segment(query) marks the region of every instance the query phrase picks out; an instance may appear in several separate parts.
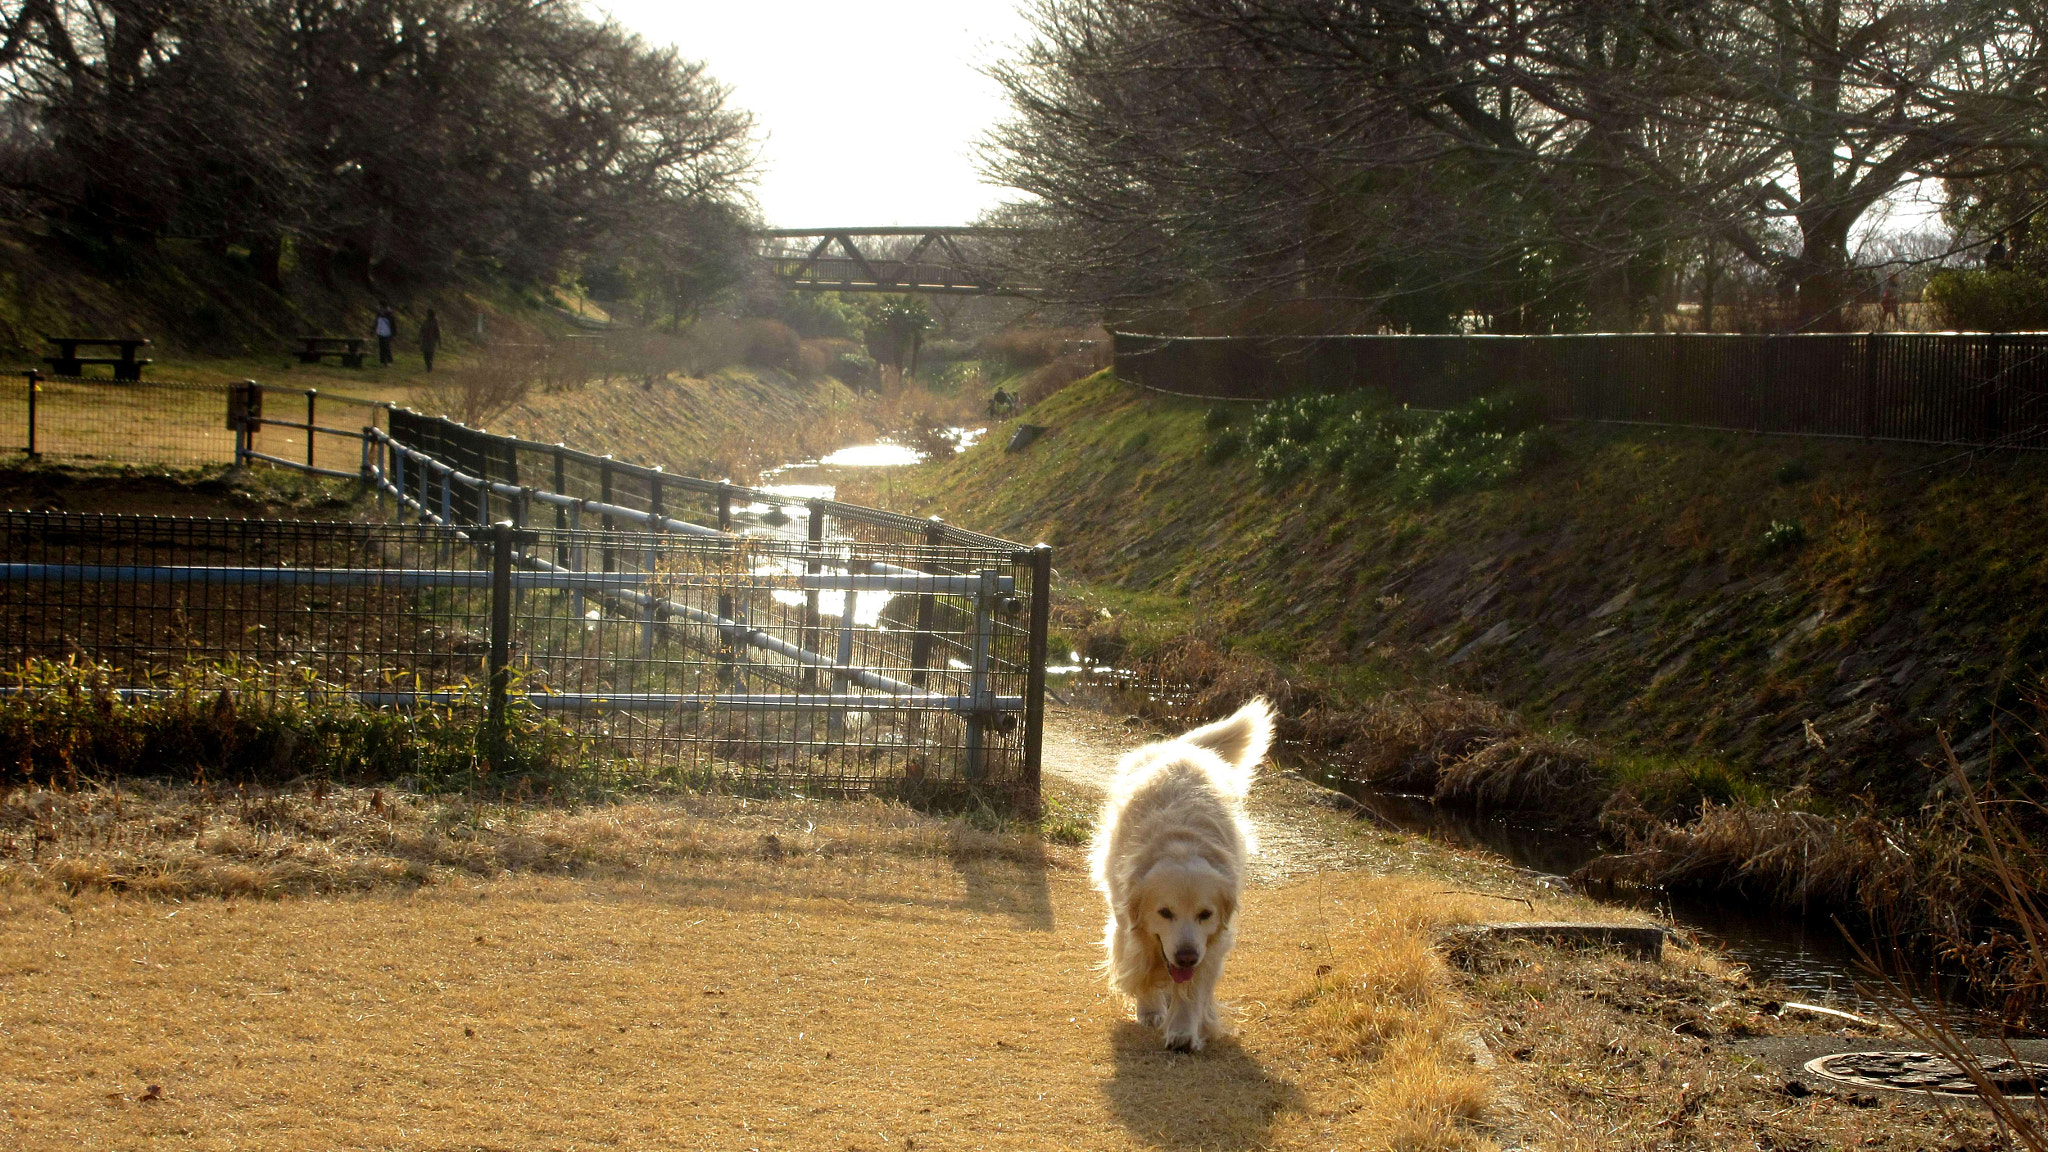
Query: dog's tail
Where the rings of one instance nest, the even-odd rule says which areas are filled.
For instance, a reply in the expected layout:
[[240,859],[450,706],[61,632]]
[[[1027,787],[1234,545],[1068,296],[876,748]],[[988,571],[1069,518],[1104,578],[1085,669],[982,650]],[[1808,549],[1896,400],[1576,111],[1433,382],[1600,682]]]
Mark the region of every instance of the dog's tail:
[[1230,781],[1222,781],[1239,797],[1247,793],[1257,773],[1256,768],[1269,749],[1273,728],[1273,711],[1268,701],[1261,697],[1252,700],[1227,719],[1193,730],[1181,738],[1185,741],[1210,750],[1238,770]]

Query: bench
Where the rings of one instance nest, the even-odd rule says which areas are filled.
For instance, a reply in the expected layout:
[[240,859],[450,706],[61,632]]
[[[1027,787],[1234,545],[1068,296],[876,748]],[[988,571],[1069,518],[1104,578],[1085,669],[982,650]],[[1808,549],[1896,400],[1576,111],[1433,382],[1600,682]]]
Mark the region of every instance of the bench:
[[[152,360],[136,357],[136,350],[152,342],[142,338],[90,338],[45,336],[46,340],[59,348],[59,355],[44,358],[55,376],[82,376],[84,365],[101,364],[112,366],[115,381],[140,381],[142,369]],[[79,356],[78,349],[82,346],[119,348],[119,357],[97,357]]]
[[303,336],[299,338],[301,346],[295,353],[302,364],[318,364],[326,357],[332,356],[338,358],[341,366],[354,369],[362,369],[365,357],[362,347],[365,342],[364,338]]

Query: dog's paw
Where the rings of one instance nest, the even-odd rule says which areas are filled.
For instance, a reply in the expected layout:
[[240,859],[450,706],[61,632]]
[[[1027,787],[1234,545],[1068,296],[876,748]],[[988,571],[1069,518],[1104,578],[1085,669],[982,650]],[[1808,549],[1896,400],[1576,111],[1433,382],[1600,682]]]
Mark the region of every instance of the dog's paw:
[[1163,1027],[1165,1020],[1165,1011],[1157,1008],[1141,1009],[1137,1015],[1138,1022],[1145,1027],[1157,1029]]
[[1167,1050],[1180,1053],[1188,1053],[1199,1052],[1204,1046],[1203,1038],[1198,1034],[1169,1033],[1165,1038],[1164,1046]]

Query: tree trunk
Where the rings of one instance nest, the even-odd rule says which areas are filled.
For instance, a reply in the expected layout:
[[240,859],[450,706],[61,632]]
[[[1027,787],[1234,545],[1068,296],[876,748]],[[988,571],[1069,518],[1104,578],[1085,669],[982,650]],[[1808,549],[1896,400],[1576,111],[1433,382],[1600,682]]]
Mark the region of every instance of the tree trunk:
[[1844,330],[1847,281],[1847,222],[1830,215],[1811,225],[1802,222],[1802,251],[1792,267],[1797,285],[1797,314],[1792,325],[1795,330],[1832,332]]

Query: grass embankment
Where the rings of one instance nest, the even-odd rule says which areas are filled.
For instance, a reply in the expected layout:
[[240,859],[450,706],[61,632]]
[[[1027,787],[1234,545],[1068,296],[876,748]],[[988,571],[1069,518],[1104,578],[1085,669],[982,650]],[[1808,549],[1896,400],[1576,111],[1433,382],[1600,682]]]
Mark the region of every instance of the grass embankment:
[[750,482],[766,469],[796,461],[812,460],[849,445],[963,419],[970,415],[974,398],[938,395],[915,387],[884,393],[857,393],[829,375],[805,381],[771,369],[727,368],[704,378],[678,377],[592,382],[574,390],[535,395],[491,422],[491,429],[547,443],[562,442],[585,451],[612,454],[624,461],[661,466],[682,475]]
[[1601,739],[1621,776],[1673,765],[1728,796],[1745,784],[1916,804],[1938,779],[1936,728],[1949,729],[1973,770],[2002,742],[1995,724],[2019,703],[2048,654],[2048,554],[2033,544],[2048,534],[2048,460],[1655,429],[1556,428],[1557,460],[1501,487],[1418,503],[1389,488],[1349,486],[1311,468],[1277,481],[1259,475],[1249,452],[1211,462],[1205,405],[1129,389],[1101,376],[1059,394],[1025,418],[1053,429],[1029,451],[1005,453],[1005,431],[914,482],[918,508],[1018,538],[1053,542],[1068,586],[1111,614],[1097,626],[1071,618],[1065,639],[1136,657],[1191,640],[1285,665],[1302,714],[1372,700],[1385,690],[1447,685],[1510,705],[1533,727]]
[[[1952,788],[1939,734],[1949,732],[1968,779],[2029,778],[2022,755],[2035,744],[2032,694],[2048,651],[2048,551],[2048,459],[1672,430],[1557,427],[1548,461],[1503,484],[1437,497],[1402,469],[1354,477],[1305,462],[1285,475],[1262,474],[1258,452],[1214,450],[1250,418],[1123,386],[1102,375],[1065,390],[1021,418],[1052,430],[1028,451],[1006,453],[1004,427],[962,458],[895,481],[899,503],[1013,537],[1053,542],[1068,598],[1056,640],[1106,663],[1192,685],[1195,710],[1224,707],[1253,690],[1282,698],[1289,736],[1312,739],[1347,772],[1457,802],[1545,810],[1638,843],[1644,880],[1741,888],[1762,898],[1899,913],[1901,930],[1955,919],[1953,896],[1982,878],[1921,807]],[[1901,854],[1945,854],[1927,885],[1900,884]],[[1743,811],[1790,808],[1802,816],[1751,820]]]

